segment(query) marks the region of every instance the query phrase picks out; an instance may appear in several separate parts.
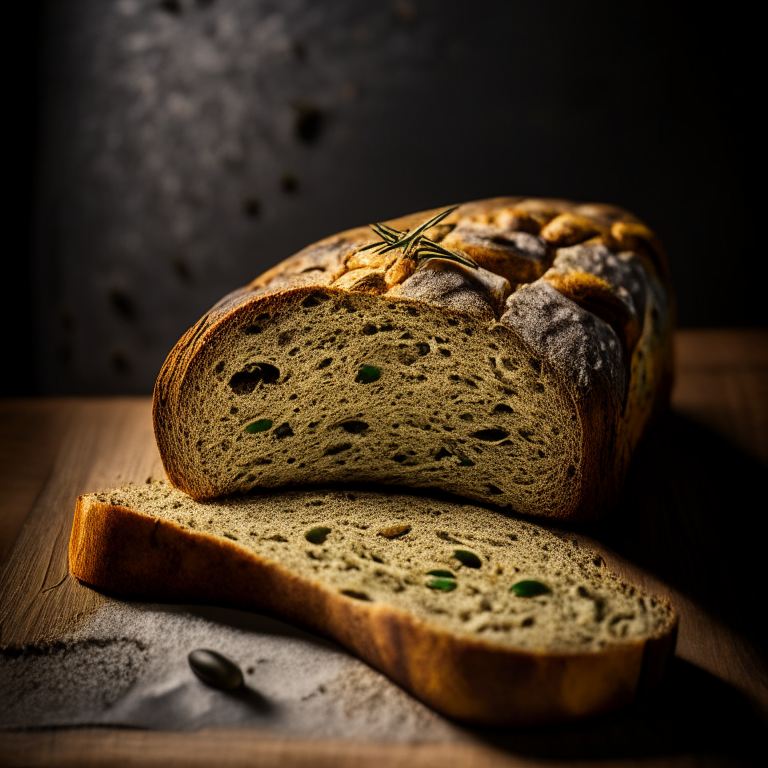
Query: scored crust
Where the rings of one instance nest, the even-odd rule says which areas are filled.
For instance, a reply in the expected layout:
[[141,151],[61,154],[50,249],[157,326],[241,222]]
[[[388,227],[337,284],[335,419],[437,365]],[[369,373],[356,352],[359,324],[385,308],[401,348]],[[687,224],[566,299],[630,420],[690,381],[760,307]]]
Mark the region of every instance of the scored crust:
[[[435,487],[525,513],[572,520],[594,519],[613,506],[633,451],[654,411],[667,403],[671,379],[672,302],[666,259],[656,236],[632,214],[612,206],[543,199],[497,198],[462,205],[425,234],[441,246],[475,260],[478,270],[431,259],[420,268],[399,249],[381,253],[365,248],[378,239],[368,227],[349,230],[311,245],[223,299],[182,338],[166,360],[156,385],[153,409],[156,437],[166,471],[173,485],[199,499],[294,483],[362,480],[414,487]],[[431,210],[387,222],[394,230],[411,230],[439,211]],[[358,368],[369,363],[383,378],[374,385],[360,386]],[[270,422],[263,434],[249,435],[248,426]],[[561,431],[559,440],[547,432],[554,427]]]
[[[203,601],[266,612],[333,638],[439,712],[466,722],[485,725],[526,725],[567,721],[602,713],[629,703],[640,691],[657,683],[674,643],[676,619],[668,603],[620,582],[596,555],[543,528],[475,507],[412,497],[365,493],[350,504],[346,494],[323,491],[284,493],[205,504],[194,503],[159,483],[79,497],[69,550],[71,575],[94,587],[124,596],[178,602]],[[486,538],[489,530],[508,541],[519,536],[526,555],[536,551],[540,570],[555,593],[571,584],[566,602],[573,627],[542,625],[538,641],[525,644],[526,621],[502,606],[513,572],[529,576],[531,565],[505,566],[503,577],[498,576],[499,566],[508,557],[501,542]],[[472,516],[475,539],[464,543],[483,557],[482,569],[453,567],[459,587],[446,595],[428,590],[419,572],[454,548],[432,521],[461,520]],[[398,559],[393,553],[394,542],[362,524],[380,518],[390,520],[399,508],[414,530],[396,534],[398,547],[410,555]],[[458,600],[476,602],[483,622],[442,616],[440,606]],[[648,613],[647,623],[627,634],[605,634],[607,623],[617,627],[628,620],[625,604]],[[318,520],[328,520],[334,529],[325,545],[309,543],[301,534]],[[526,604],[523,615],[537,615],[546,608],[547,597]],[[579,633],[600,630],[607,640],[585,645]],[[589,619],[576,610],[580,602],[590,604]],[[381,556],[375,558],[364,542],[374,542]],[[607,606],[613,593],[624,602]],[[506,634],[517,632],[517,640],[505,640]],[[565,634],[565,641],[549,637]],[[538,537],[538,547],[527,539]],[[405,599],[416,594],[416,604]]]

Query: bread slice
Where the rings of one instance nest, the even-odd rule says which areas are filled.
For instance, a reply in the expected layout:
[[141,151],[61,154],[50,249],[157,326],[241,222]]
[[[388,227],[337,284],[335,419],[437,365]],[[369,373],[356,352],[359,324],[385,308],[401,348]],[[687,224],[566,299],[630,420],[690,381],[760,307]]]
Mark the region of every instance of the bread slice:
[[267,612],[331,637],[441,713],[466,722],[489,725],[519,725],[573,720],[622,706],[658,679],[674,640],[676,617],[667,601],[647,595],[609,572],[600,556],[579,546],[570,534],[530,523],[481,506],[400,494],[338,489],[312,489],[236,497],[212,502],[197,502],[160,481],[79,497],[69,550],[71,574],[85,583],[119,595],[156,600],[210,602]]
[[[671,372],[671,300],[666,263],[656,237],[632,215],[618,208],[553,200],[502,198],[463,205],[421,234],[428,236],[417,249],[374,246],[378,237],[371,228],[354,229],[312,245],[224,299],[181,339],[166,361],[156,384],[153,410],[157,441],[170,483],[198,500],[282,485],[357,481],[440,489],[530,515],[573,520],[595,519],[613,504],[635,446],[655,409],[667,401]],[[438,210],[396,219],[376,232],[416,233]]]

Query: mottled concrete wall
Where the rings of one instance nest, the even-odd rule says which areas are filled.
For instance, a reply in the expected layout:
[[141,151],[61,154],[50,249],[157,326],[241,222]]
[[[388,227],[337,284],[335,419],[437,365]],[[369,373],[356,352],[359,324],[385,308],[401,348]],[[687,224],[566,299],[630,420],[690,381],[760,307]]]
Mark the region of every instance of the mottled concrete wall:
[[[609,201],[631,207],[662,232],[670,247],[679,284],[686,263],[716,258],[739,206],[738,192],[723,191],[729,163],[711,151],[706,174],[694,155],[714,129],[689,130],[704,107],[698,107],[675,31],[639,4],[543,2],[384,2],[296,0],[60,0],[47,5],[42,80],[44,87],[39,164],[34,289],[38,391],[42,393],[148,393],[164,358],[179,336],[218,298],[311,241],[344,228],[420,209],[499,194],[537,194]],[[681,291],[682,322],[728,322],[700,311],[687,281]],[[697,202],[708,195],[719,195],[719,220],[713,223]]]

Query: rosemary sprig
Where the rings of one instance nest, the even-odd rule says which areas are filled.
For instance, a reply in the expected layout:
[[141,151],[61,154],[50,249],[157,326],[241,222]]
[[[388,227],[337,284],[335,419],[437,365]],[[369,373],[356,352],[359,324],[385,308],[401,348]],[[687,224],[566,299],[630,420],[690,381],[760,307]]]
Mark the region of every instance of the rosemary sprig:
[[385,253],[401,248],[404,256],[415,261],[418,269],[431,259],[443,260],[457,263],[472,269],[480,268],[472,259],[465,255],[447,249],[425,236],[424,232],[438,224],[459,206],[455,206],[437,214],[414,229],[401,231],[384,224],[378,223],[370,225],[373,230],[382,240],[360,247],[360,251],[375,249],[375,253]]
[[404,255],[410,255],[413,250],[419,243],[425,231],[431,227],[436,225],[456,209],[459,206],[455,206],[436,215],[413,230],[406,231],[401,238],[381,249],[381,254],[398,248],[404,249]]

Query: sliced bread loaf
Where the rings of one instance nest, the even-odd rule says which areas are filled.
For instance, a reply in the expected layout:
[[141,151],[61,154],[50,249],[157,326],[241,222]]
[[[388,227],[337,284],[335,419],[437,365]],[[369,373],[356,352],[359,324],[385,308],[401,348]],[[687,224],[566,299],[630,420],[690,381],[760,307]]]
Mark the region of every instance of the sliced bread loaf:
[[573,720],[622,706],[658,678],[675,639],[676,616],[667,601],[647,595],[609,572],[600,556],[579,546],[570,534],[550,529],[477,505],[381,492],[313,489],[234,497],[213,502],[197,502],[160,481],[79,497],[69,551],[70,573],[85,583],[115,594],[157,600],[210,602],[267,612],[331,637],[441,713],[477,724],[518,725]]
[[170,482],[197,500],[260,487],[354,480],[443,490],[524,513],[571,520],[595,518],[613,504],[634,448],[655,409],[666,402],[671,374],[671,299],[666,262],[656,237],[630,213],[614,207],[535,199],[501,198],[462,205],[444,216],[431,210],[370,228],[353,229],[310,246],[221,301],[182,338],[166,361],[156,384],[153,412],[157,441]]

